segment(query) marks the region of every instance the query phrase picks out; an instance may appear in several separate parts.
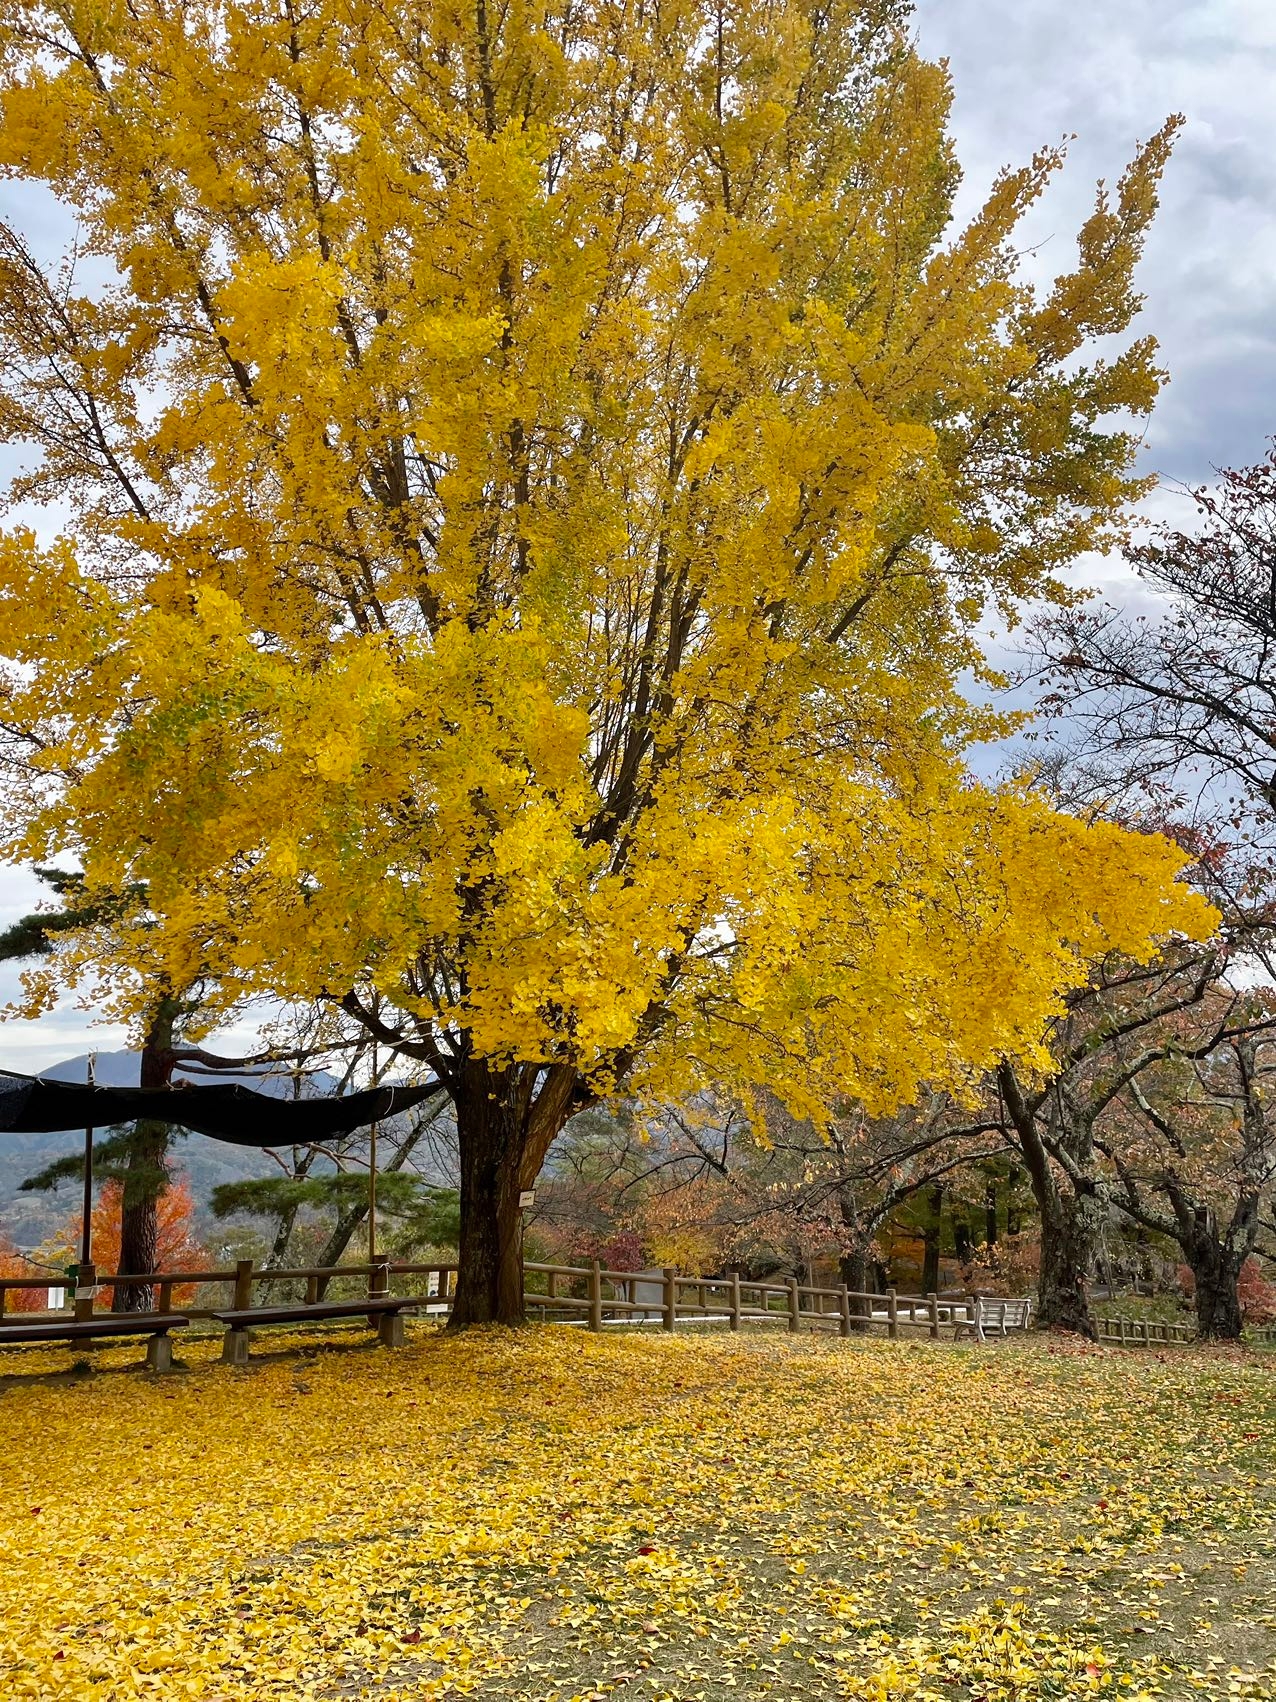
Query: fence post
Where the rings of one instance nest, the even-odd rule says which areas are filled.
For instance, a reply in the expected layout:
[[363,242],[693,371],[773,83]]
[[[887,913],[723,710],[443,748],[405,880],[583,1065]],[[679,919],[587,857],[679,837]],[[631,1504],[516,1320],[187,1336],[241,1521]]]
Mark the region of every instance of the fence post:
[[77,1321],[91,1319],[94,1312],[94,1291],[96,1284],[96,1267],[94,1261],[82,1261],[78,1267],[75,1287],[74,1304],[74,1317]]
[[0,1320],[4,1319],[7,1294],[7,1290],[1,1282],[0,1284]]
[[599,1259],[594,1259],[591,1264],[588,1282],[589,1316],[588,1328],[596,1333],[602,1330],[602,1290],[601,1265]]
[[556,1270],[550,1270],[547,1274],[547,1298],[551,1300],[557,1298],[557,1286],[558,1274]]
[[239,1310],[250,1308],[252,1304],[252,1290],[253,1260],[237,1260],[235,1274],[233,1308]]
[[1120,1345],[1126,1345],[1127,1333],[1126,1320],[1124,1316],[1117,1318]]
[[172,1297],[173,1285],[171,1281],[162,1280],[159,1285],[158,1310],[161,1315],[171,1314],[172,1306]]
[[893,1286],[887,1289],[888,1333],[889,1340],[898,1340],[898,1320],[897,1291]]
[[[390,1268],[388,1259],[379,1256],[370,1262],[368,1286],[368,1294],[369,1300],[389,1295]],[[379,1330],[386,1314],[369,1313],[367,1319],[369,1327]],[[389,1345],[402,1345],[388,1341],[389,1337],[385,1337]]]
[[676,1271],[670,1267],[664,1267],[663,1272],[663,1329],[669,1333],[675,1330],[677,1298],[676,1291]]
[[847,1284],[840,1283],[838,1293],[838,1299],[840,1322],[840,1334],[844,1339],[852,1334],[851,1312],[849,1292]]
[[739,1331],[741,1320],[741,1300],[740,1279],[738,1270],[733,1270],[731,1274],[730,1293],[730,1330]]
[[931,1292],[927,1296],[929,1319],[929,1335],[932,1340],[938,1340],[940,1336],[940,1329],[937,1293]]
[[800,1295],[798,1281],[796,1277],[787,1278],[789,1319],[788,1324],[789,1333],[798,1333],[800,1328]]

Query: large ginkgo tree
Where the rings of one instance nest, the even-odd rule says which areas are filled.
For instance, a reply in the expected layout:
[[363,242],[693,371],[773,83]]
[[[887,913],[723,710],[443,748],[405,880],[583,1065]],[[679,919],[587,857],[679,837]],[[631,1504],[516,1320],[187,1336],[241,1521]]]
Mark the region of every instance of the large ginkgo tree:
[[[681,1097],[708,1082],[738,1097],[763,1083],[804,1117],[852,1096],[871,1111],[1033,1048],[1044,1019],[1093,953],[1209,926],[1164,841],[1061,817],[1028,791],[971,784],[963,752],[999,725],[957,689],[981,660],[973,635],[981,612],[1049,592],[1056,569],[1119,536],[1132,497],[1135,432],[1160,383],[1151,341],[1121,338],[1139,307],[1131,282],[1174,126],[1151,138],[1084,226],[1074,267],[1039,294],[1018,281],[1014,229],[1061,161],[1052,151],[999,178],[968,228],[948,228],[958,173],[947,132],[948,72],[917,55],[900,0],[5,0],[0,12],[0,164],[75,215],[74,248],[60,267],[12,227],[0,238],[0,429],[28,458],[14,498],[48,505],[48,525],[0,540],[7,857],[73,860],[117,920],[64,948],[59,968],[142,1014],[162,989],[197,989],[211,1020],[248,996],[334,1000],[445,1085],[455,1104],[463,1183],[458,1323],[521,1315],[519,1199],[572,1110],[615,1091]],[[126,892],[145,893],[145,918],[123,914]]]

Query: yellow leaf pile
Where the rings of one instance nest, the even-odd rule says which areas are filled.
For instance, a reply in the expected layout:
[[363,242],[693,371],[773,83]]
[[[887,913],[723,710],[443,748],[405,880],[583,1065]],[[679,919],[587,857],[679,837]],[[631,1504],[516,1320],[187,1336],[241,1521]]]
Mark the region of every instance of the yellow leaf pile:
[[979,1348],[778,1337],[590,1337],[563,1329],[449,1339],[421,1326],[399,1354],[328,1336],[260,1343],[246,1373],[218,1365],[212,1340],[182,1342],[187,1369],[159,1379],[136,1371],[136,1348],[94,1352],[95,1374],[71,1377],[68,1349],[0,1356],[3,1565],[0,1575],[0,1696],[93,1702],[198,1697],[225,1702],[364,1697],[393,1702],[452,1696],[558,1699],[862,1698],[877,1702],[1033,1702],[1076,1697],[1276,1696],[1273,1372],[1260,1358],[1132,1355],[1035,1343]]

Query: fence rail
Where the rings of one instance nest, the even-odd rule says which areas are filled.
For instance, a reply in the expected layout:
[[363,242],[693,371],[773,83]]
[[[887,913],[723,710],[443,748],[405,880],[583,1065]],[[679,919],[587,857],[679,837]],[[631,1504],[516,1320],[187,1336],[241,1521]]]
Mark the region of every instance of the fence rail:
[[[244,1308],[252,1306],[254,1288],[283,1284],[304,1286],[304,1303],[317,1304],[331,1282],[366,1281],[368,1294],[388,1293],[393,1276],[426,1278],[425,1293],[432,1303],[447,1305],[454,1290],[455,1264],[380,1261],[374,1264],[277,1268],[257,1266],[245,1259],[231,1268],[141,1273],[104,1273],[83,1265],[74,1284],[71,1279],[36,1281],[20,1278],[0,1278],[0,1320],[6,1316],[8,1294],[18,1292],[38,1294],[61,1290],[66,1301],[60,1310],[80,1318],[93,1315],[99,1296],[119,1290],[149,1291],[150,1305],[128,1309],[180,1314],[194,1318],[206,1318],[227,1307]],[[205,1289],[222,1287],[224,1296],[200,1297],[200,1304],[178,1296],[181,1289]],[[22,1312],[25,1318],[58,1316],[60,1311]]]
[[[755,1324],[783,1325],[791,1332],[820,1329],[846,1336],[880,1330],[894,1340],[905,1330],[923,1331],[936,1340],[945,1330],[979,1339],[1028,1327],[1032,1307],[1028,1300],[967,1294],[913,1296],[801,1284],[796,1280],[751,1280],[734,1273],[713,1279],[669,1270],[638,1272],[528,1261],[523,1267],[526,1309],[545,1320],[598,1330],[627,1324],[675,1329],[678,1325],[717,1324],[734,1331]],[[386,1260],[373,1263],[272,1268],[241,1259],[232,1267],[150,1273],[101,1273],[85,1266],[77,1286],[67,1277],[0,1277],[0,1319],[11,1314],[9,1296],[62,1290],[66,1301],[60,1311],[21,1311],[26,1319],[93,1316],[100,1298],[118,1289],[150,1290],[150,1310],[204,1319],[229,1307],[248,1309],[262,1290],[262,1304],[276,1303],[269,1291],[289,1284],[299,1304],[318,1304],[333,1283],[371,1294],[422,1293],[427,1311],[438,1316],[450,1310],[455,1294],[457,1264]],[[1125,1346],[1188,1343],[1197,1339],[1193,1325],[1103,1314],[1096,1319],[1099,1341]],[[1247,1341],[1276,1345],[1276,1325],[1247,1329]],[[221,1296],[205,1293],[220,1286]]]
[[[944,1329],[978,1338],[1028,1327],[1031,1305],[1028,1300],[964,1296],[900,1296],[893,1288],[882,1294],[798,1283],[797,1279],[753,1281],[734,1273],[713,1279],[671,1270],[639,1272],[611,1270],[596,1262],[584,1267],[527,1261],[524,1267],[524,1299],[528,1310],[546,1320],[598,1330],[617,1325],[655,1325],[671,1331],[681,1324],[720,1324],[734,1331],[756,1324],[782,1324],[793,1334],[805,1328],[849,1335],[880,1329],[893,1341],[904,1330],[923,1330],[936,1340]],[[0,1317],[5,1316],[7,1296],[14,1291],[39,1292],[64,1286],[67,1310],[82,1319],[93,1315],[100,1296],[130,1289],[149,1299],[149,1310],[205,1319],[220,1310],[251,1308],[255,1291],[295,1284],[299,1304],[318,1304],[331,1284],[367,1283],[366,1293],[422,1292],[429,1313],[449,1311],[455,1294],[456,1265],[385,1260],[369,1264],[272,1268],[241,1259],[233,1268],[109,1274],[84,1265],[75,1285],[0,1278]],[[222,1295],[208,1295],[208,1288],[221,1288]],[[274,1297],[265,1293],[263,1303],[275,1304]]]
[[1186,1324],[1120,1317],[1097,1317],[1098,1340],[1127,1345],[1151,1345],[1157,1343],[1193,1342],[1196,1338],[1195,1327]]

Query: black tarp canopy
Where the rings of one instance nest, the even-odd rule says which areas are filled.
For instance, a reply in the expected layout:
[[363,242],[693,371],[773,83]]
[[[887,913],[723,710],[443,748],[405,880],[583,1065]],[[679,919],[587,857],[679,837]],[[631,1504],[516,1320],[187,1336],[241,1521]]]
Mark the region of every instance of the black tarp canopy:
[[439,1083],[383,1087],[335,1097],[296,1100],[274,1097],[234,1084],[194,1085],[180,1083],[166,1090],[61,1083],[0,1070],[0,1133],[45,1133],[94,1128],[138,1120],[154,1120],[177,1125],[229,1144],[260,1148],[337,1140],[356,1130],[412,1108],[441,1091]]

